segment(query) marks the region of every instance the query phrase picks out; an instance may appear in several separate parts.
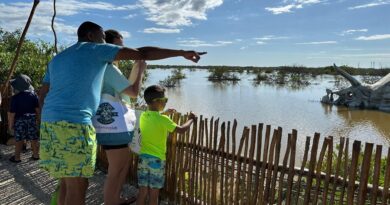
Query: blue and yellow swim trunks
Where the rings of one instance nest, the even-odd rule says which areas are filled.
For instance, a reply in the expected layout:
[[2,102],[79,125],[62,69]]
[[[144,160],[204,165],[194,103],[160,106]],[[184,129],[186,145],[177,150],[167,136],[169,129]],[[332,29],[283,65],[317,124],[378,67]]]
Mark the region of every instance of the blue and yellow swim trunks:
[[96,146],[97,148],[95,128],[91,125],[70,123],[65,121],[60,121],[58,122],[42,122],[40,128],[40,167],[48,171],[52,177],[58,178],[69,177],[92,177],[94,172],[96,160]]
[[138,185],[141,187],[148,187],[154,189],[160,189],[164,187],[165,177],[165,161],[158,158],[157,157],[146,154],[142,154],[139,156],[138,167]]

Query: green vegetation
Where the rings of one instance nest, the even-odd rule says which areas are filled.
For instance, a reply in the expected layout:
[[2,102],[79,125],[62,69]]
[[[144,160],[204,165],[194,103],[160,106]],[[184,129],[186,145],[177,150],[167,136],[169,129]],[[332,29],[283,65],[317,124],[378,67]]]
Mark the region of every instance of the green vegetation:
[[[172,68],[189,69],[193,70],[194,69],[207,69],[211,70],[216,69],[223,69],[227,72],[235,72],[242,73],[245,71],[248,73],[261,73],[263,72],[268,74],[273,72],[280,71],[286,73],[294,73],[305,74],[315,76],[324,74],[335,75],[339,75],[333,67],[334,66],[318,67],[307,67],[294,65],[290,66],[268,67],[243,66],[207,66],[185,65],[149,65],[149,69],[167,69]],[[344,65],[339,67],[353,75],[365,75],[380,76],[384,76],[390,73],[390,68],[382,68],[378,69],[370,68],[356,68]]]
[[[32,80],[35,88],[39,87],[48,63],[51,59],[54,54],[54,50],[52,45],[48,43],[42,41],[34,42],[26,39],[23,45],[21,51],[16,67],[14,75],[25,74],[29,76]],[[11,64],[15,55],[16,50],[17,46],[21,33],[19,30],[14,32],[7,32],[0,28],[0,83],[4,83],[8,75]]]
[[208,80],[211,81],[215,82],[228,81],[239,81],[240,79],[237,75],[230,71],[223,68],[215,68],[210,70],[210,75],[208,76]]
[[171,75],[170,75],[166,78],[163,80],[161,80],[159,81],[160,85],[161,85],[168,88],[173,87],[177,87],[175,86],[179,85],[181,80],[186,78],[185,74],[182,71],[182,69],[177,69],[179,68],[172,70]]

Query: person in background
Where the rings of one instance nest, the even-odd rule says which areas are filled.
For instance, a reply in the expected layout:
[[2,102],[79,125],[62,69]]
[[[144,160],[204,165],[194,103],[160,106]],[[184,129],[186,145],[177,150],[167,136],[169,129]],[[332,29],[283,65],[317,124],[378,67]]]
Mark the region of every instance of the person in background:
[[15,77],[17,78],[11,80],[10,83],[13,89],[14,94],[11,98],[11,104],[10,109],[8,113],[8,128],[10,133],[14,135],[15,139],[15,154],[9,160],[14,163],[18,163],[21,162],[20,154],[23,148],[24,141],[31,141],[31,147],[33,153],[31,157],[32,160],[39,160],[38,126],[37,123],[37,114],[39,113],[39,109],[38,96],[35,94],[34,89],[31,84],[31,79],[26,75],[21,74]]
[[166,115],[175,112],[175,110],[170,109],[164,114],[159,113],[165,108],[168,99],[165,95],[165,88],[158,85],[153,85],[145,89],[144,94],[144,98],[148,106],[147,110],[141,114],[140,120],[141,140],[141,147],[138,165],[138,179],[139,191],[137,199],[137,205],[145,205],[148,194],[149,196],[148,205],[158,205],[159,191],[164,186],[165,172],[166,148],[168,133],[174,132],[183,133],[189,129],[196,117],[194,113],[189,113],[189,120],[182,125],[178,125],[174,122]]
[[[110,132],[102,133],[96,133],[97,141],[102,147],[105,150],[108,162],[108,172],[106,180],[104,184],[104,204],[106,205],[129,204],[136,201],[136,198],[124,199],[120,197],[122,186],[126,182],[126,178],[129,168],[129,158],[130,150],[128,145],[131,141],[135,131],[121,130],[110,130]],[[117,67],[115,62],[108,65],[103,78],[102,96],[107,95],[111,98],[127,102],[121,102],[130,104],[130,99],[127,97],[137,98],[140,90],[142,79],[142,75],[146,67],[146,61],[138,60],[134,62],[131,74],[134,75],[134,69],[139,70],[136,73],[137,77],[131,76],[128,78],[135,78],[134,82],[130,82],[121,72]],[[106,43],[123,46],[123,37],[117,30],[107,30],[105,32],[105,36]],[[119,112],[116,110],[112,110],[113,108],[106,109],[105,103],[100,105],[96,117],[104,118],[105,117],[112,118],[112,116],[99,115],[98,113]],[[121,92],[123,88],[129,86],[133,93],[128,93],[131,95],[122,95]],[[123,115],[121,116],[115,116],[114,121],[110,126],[118,122],[115,121],[124,121]],[[118,79],[113,79],[116,75]],[[97,126],[96,129],[98,131]]]

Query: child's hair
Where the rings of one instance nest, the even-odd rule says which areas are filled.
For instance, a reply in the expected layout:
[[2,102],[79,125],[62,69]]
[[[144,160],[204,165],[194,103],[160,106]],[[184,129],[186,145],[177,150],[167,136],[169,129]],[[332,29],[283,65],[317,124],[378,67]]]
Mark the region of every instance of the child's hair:
[[147,104],[151,104],[152,103],[154,99],[161,98],[165,97],[164,96],[165,88],[159,85],[152,85],[145,89],[144,94],[144,98]]
[[117,30],[109,29],[110,30],[106,30],[105,33],[105,39],[106,43],[111,43],[111,44],[113,43],[115,38],[123,38],[122,36]]
[[88,21],[85,22],[83,22],[79,27],[77,33],[79,39],[81,39],[86,38],[89,32],[94,32],[99,30],[103,28],[99,25],[95,23]]

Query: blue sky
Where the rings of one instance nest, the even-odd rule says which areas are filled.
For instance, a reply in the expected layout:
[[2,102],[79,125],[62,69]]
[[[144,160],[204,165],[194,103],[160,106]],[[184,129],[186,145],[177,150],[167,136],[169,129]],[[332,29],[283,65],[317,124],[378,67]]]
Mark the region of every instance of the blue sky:
[[[63,45],[70,45],[76,41],[76,30],[80,23],[87,20],[94,21],[106,29],[111,28],[120,30],[125,37],[125,44],[130,47],[156,46],[179,49],[191,49],[199,51],[208,51],[207,55],[202,58],[198,65],[278,66],[286,65],[323,66],[335,63],[345,65],[365,67],[390,67],[390,0],[179,0],[161,0],[107,1],[57,0],[57,8],[56,29],[59,34],[59,43]],[[0,27],[10,31],[23,27],[27,19],[33,0],[0,0]],[[28,38],[49,41],[53,41],[50,25],[52,13],[52,1],[41,0],[29,31]],[[192,64],[181,58],[149,62],[153,64]]]

